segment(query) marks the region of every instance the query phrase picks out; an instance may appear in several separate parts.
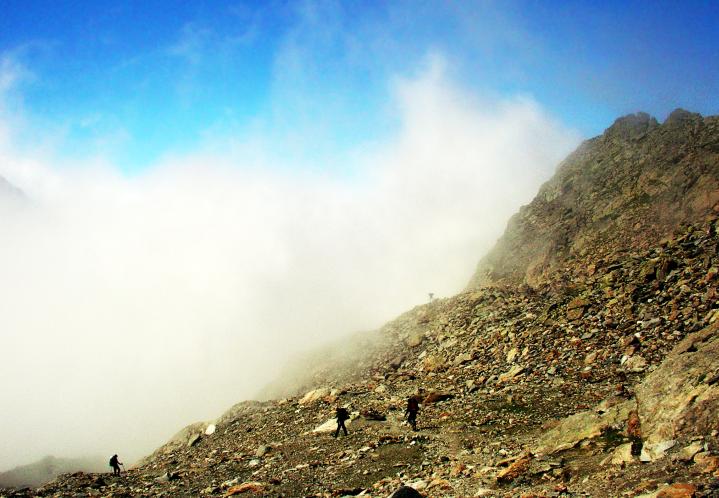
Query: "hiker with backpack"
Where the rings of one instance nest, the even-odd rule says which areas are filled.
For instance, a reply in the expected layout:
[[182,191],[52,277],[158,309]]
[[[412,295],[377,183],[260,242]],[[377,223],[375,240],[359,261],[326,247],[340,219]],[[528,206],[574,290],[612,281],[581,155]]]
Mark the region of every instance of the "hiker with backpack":
[[124,465],[119,461],[117,453],[116,455],[113,455],[109,461],[109,466],[113,468],[113,475],[120,475],[121,471],[120,465]]
[[348,432],[345,425],[345,421],[349,420],[350,416],[348,410],[344,407],[337,407],[336,411],[337,427],[334,437],[338,437],[341,428],[344,432],[345,436],[347,436]]
[[419,402],[417,396],[412,396],[408,398],[407,407],[405,413],[408,422],[411,426],[414,431],[417,431],[416,419],[419,408]]

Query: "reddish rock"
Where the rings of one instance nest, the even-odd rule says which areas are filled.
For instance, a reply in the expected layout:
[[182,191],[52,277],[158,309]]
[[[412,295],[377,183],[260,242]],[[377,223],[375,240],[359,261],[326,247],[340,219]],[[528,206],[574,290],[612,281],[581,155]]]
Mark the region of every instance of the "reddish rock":
[[458,464],[454,466],[450,472],[450,477],[451,477],[455,478],[460,476],[466,468],[466,465],[462,463],[458,463]]
[[656,496],[656,498],[694,498],[697,489],[694,485],[683,483],[677,483],[669,486],[661,490]]
[[434,489],[432,488],[443,489],[451,489],[452,487],[448,480],[438,478],[431,481],[428,486],[428,489]]
[[574,321],[580,319],[584,314],[584,308],[579,307],[581,308],[576,308],[567,310],[566,316],[567,320],[572,321]]
[[454,397],[454,395],[447,393],[431,392],[424,398],[423,402],[426,404],[431,404],[450,399]]
[[702,473],[711,473],[719,471],[719,456],[710,455],[707,453],[700,453],[695,456],[694,460],[696,464],[699,468]]
[[532,454],[523,454],[505,469],[499,472],[496,477],[497,482],[503,483],[507,483],[512,481],[524,474],[529,470],[532,457]]
[[250,492],[257,494],[264,493],[265,489],[264,484],[257,482],[246,482],[229,488],[225,496],[231,496],[243,493]]
[[577,297],[570,301],[567,306],[567,310],[571,310],[579,308],[584,308],[588,306],[589,302],[585,299]]

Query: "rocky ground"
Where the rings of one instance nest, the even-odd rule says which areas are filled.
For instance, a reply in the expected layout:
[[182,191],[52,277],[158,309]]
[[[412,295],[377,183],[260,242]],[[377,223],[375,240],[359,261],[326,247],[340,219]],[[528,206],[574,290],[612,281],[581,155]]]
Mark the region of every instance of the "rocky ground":
[[[356,360],[364,369],[332,369],[340,375],[320,375],[325,383],[307,393],[279,400],[240,403],[215,421],[191,425],[138,466],[117,478],[107,474],[71,474],[36,490],[6,492],[4,496],[222,496],[244,493],[268,496],[387,496],[404,483],[429,496],[719,496],[718,403],[710,396],[719,378],[717,289],[719,257],[718,221],[714,219],[702,224],[683,228],[676,236],[649,250],[597,260],[565,276],[568,283],[562,289],[490,288],[470,292],[415,308],[382,328],[383,346]],[[688,391],[704,403],[692,413],[671,418],[672,432],[666,439],[654,437],[668,407],[675,407]],[[338,404],[348,405],[353,413],[348,436],[332,437],[332,412]],[[420,395],[419,432],[413,432],[402,420],[407,396]],[[681,350],[695,352],[691,365],[680,368],[695,380],[681,378],[670,364]],[[686,428],[676,424],[680,417],[690,418]],[[681,381],[673,393],[670,383],[675,377]]]

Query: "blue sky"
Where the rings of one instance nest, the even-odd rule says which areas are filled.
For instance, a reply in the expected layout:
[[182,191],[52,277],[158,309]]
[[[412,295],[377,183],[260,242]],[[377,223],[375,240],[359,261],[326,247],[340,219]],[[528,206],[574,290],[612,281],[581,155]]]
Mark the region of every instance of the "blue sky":
[[500,98],[522,95],[536,100],[555,120],[587,137],[598,134],[619,115],[644,109],[662,119],[677,106],[708,114],[719,112],[719,2],[614,2],[464,1],[454,2],[294,1],[161,1],[145,2],[0,0],[0,56],[14,71],[13,85],[5,91],[6,107],[32,125],[17,139],[33,145],[39,130],[52,136],[66,156],[99,153],[127,171],[143,170],[166,155],[190,150],[222,137],[250,137],[278,143],[295,164],[325,164],[341,162],[348,152],[378,139],[396,127],[390,96],[393,78],[415,74],[430,54],[442,54],[453,79],[479,95]]

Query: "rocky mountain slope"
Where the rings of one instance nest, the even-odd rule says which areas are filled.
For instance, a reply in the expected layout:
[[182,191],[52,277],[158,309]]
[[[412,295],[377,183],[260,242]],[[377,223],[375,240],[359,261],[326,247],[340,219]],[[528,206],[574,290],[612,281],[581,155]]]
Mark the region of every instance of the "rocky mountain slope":
[[512,217],[505,233],[494,248],[480,262],[468,288],[501,283],[526,283],[533,285],[558,278],[563,266],[576,266],[616,251],[651,247],[673,233],[680,224],[700,220],[719,205],[719,116],[705,117],[678,109],[661,125],[647,114],[640,113],[619,118],[603,135],[585,142],[560,165],[554,177],[543,186],[534,200]]
[[[514,218],[497,248],[480,265],[480,277],[462,294],[416,307],[375,332],[355,337],[352,353],[334,356],[326,350],[296,380],[297,392],[284,392],[282,399],[238,403],[216,420],[192,424],[122,477],[76,472],[35,490],[9,491],[6,496],[388,496],[403,486],[402,496],[452,497],[465,496],[719,496],[719,305],[719,240],[715,181],[719,173],[717,120],[679,112],[661,125],[643,114],[621,119],[601,137],[588,141],[564,163],[534,201]],[[619,158],[637,158],[641,151],[683,166],[659,165],[662,186],[640,204],[625,200],[651,177],[649,165],[637,159],[634,186],[610,202],[598,193],[628,170]],[[349,436],[332,437],[334,408],[341,404],[350,407]],[[407,397],[420,398],[419,430],[415,433],[402,420]],[[585,155],[618,158],[611,166],[578,161]],[[608,218],[590,215],[594,201],[597,213],[618,210]],[[562,179],[572,178],[570,189],[560,188]]]

